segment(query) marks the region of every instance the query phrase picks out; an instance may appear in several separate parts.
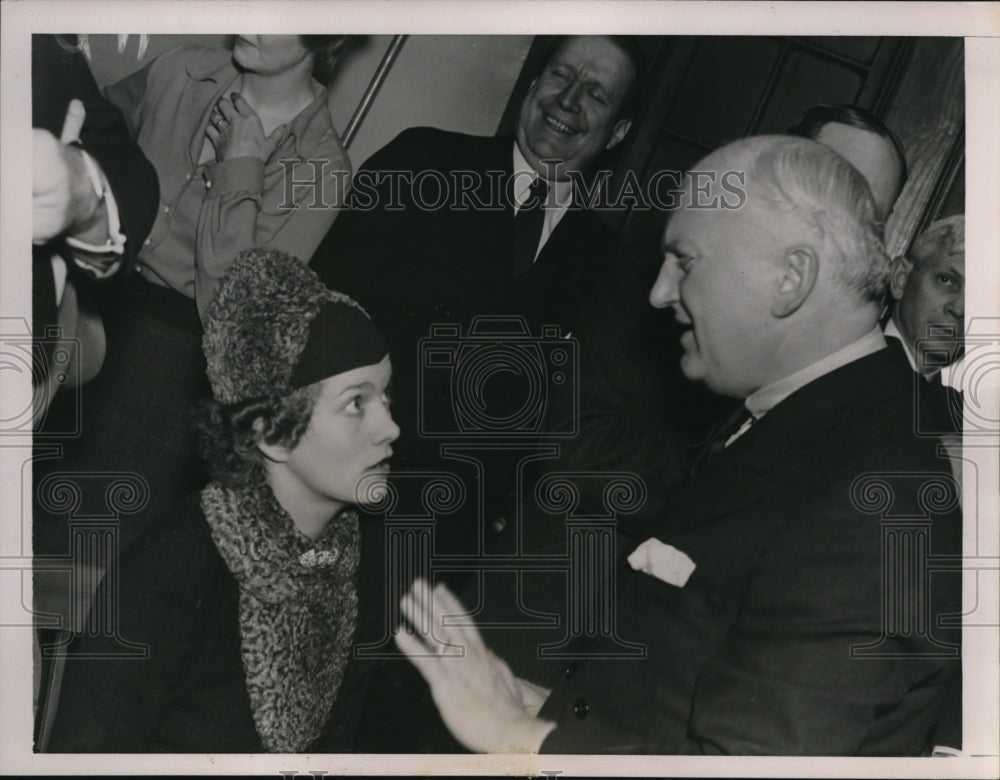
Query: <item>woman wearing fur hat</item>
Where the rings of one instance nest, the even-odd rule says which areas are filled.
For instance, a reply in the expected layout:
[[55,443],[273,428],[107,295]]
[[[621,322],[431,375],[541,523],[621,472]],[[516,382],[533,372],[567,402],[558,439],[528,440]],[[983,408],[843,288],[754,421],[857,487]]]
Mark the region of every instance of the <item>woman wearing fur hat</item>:
[[[274,251],[253,250],[239,255],[220,285],[207,314],[204,342],[213,397],[202,432],[214,481],[156,522],[122,557],[116,579],[105,579],[91,614],[91,625],[69,658],[50,748],[59,752],[300,752],[340,727],[334,705],[352,644],[357,611],[358,517],[352,505],[376,502],[385,489],[392,444],[400,432],[390,415],[387,391],[391,370],[385,342],[362,309],[351,298],[327,289],[300,261]],[[112,603],[116,593],[120,608],[105,632],[100,625],[101,605]]]

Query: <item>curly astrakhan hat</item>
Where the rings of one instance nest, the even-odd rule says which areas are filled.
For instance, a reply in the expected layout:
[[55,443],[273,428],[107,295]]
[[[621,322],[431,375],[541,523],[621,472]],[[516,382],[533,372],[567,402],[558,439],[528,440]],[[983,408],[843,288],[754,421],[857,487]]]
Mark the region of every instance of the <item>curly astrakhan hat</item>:
[[347,295],[328,289],[301,260],[277,250],[251,249],[239,253],[221,281],[208,308],[204,325],[203,345],[210,385],[217,402],[231,404],[268,396],[280,396],[339,373],[380,362],[389,352],[384,340],[362,307]]

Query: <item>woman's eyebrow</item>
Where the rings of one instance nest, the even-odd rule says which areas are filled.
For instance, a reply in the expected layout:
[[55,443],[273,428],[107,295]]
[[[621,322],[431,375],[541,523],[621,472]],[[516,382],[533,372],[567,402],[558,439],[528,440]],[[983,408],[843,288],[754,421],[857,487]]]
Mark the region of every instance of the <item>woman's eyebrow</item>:
[[374,390],[374,384],[369,381],[362,382],[352,385],[346,387],[338,393],[338,397],[350,392],[367,391]]

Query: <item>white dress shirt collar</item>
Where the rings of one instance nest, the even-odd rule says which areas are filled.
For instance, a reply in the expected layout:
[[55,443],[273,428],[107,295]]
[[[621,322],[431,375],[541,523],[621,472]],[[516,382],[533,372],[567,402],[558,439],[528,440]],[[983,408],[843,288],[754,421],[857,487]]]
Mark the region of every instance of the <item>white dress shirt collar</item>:
[[[964,367],[965,355],[957,361],[949,365],[934,369],[922,376],[929,379],[940,373],[942,385],[961,391],[963,390],[962,381],[964,374]],[[914,355],[906,339],[904,338],[894,320],[890,317],[885,326],[884,333],[886,337],[894,337],[901,342],[904,352],[911,367],[915,372],[919,373]]]
[[914,355],[909,344],[902,334],[892,317],[891,316],[888,320],[884,329],[884,335],[888,338],[890,337],[899,340],[912,370],[919,373]]
[[756,391],[746,398],[745,404],[748,410],[758,419],[794,392],[820,377],[854,361],[885,348],[886,344],[882,329],[876,325],[871,331],[856,341],[802,369]]
[[[547,199],[541,235],[535,255],[536,260],[543,247],[565,214],[573,198],[573,181],[549,181]],[[515,213],[529,196],[529,189],[539,175],[527,162],[515,141],[513,145],[513,164]]]
[[[513,145],[513,157],[514,197],[518,209],[528,197],[528,189],[540,175],[526,161],[516,141]],[[546,210],[558,210],[564,213],[572,201],[573,193],[573,180],[548,181],[548,196]]]

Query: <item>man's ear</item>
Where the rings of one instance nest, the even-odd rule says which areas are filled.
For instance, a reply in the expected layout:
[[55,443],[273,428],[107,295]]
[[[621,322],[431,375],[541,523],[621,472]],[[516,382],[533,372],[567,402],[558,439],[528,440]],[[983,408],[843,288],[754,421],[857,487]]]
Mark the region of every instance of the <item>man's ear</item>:
[[263,417],[259,417],[254,420],[253,426],[253,430],[256,436],[256,447],[269,461],[281,463],[287,461],[290,452],[289,448],[283,445],[275,444],[271,444],[265,441],[263,435],[265,424]]
[[609,140],[604,151],[609,151],[618,145],[625,138],[631,127],[632,123],[632,119],[620,119],[615,124]]
[[889,286],[892,297],[896,301],[900,300],[903,296],[908,278],[913,269],[913,262],[904,255],[900,255],[893,258],[890,265],[890,282]]
[[795,312],[809,296],[816,282],[819,272],[819,257],[810,245],[798,245],[788,249],[785,253],[781,277],[772,303],[771,312],[775,317],[784,318]]

